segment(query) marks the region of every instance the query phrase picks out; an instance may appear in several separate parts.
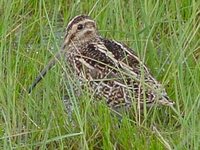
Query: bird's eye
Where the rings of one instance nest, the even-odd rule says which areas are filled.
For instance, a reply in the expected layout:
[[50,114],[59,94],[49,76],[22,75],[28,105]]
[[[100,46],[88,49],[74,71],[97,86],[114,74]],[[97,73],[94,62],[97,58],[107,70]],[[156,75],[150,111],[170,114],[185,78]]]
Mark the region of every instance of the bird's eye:
[[78,30],[82,30],[84,26],[82,25],[84,24],[79,24],[77,28]]

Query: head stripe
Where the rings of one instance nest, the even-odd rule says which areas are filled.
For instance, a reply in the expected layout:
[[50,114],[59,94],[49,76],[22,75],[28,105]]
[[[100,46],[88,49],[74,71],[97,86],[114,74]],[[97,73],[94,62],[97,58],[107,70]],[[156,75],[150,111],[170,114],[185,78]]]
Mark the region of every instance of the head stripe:
[[73,20],[70,21],[67,27],[67,32],[71,29],[74,24],[78,24],[77,23],[86,19],[90,19],[91,21],[91,18],[89,16],[85,15],[78,15],[80,16],[76,16]]

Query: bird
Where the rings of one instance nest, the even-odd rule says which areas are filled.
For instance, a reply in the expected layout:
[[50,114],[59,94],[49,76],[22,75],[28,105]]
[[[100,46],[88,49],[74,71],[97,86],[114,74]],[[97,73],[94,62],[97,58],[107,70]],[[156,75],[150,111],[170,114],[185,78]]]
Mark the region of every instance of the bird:
[[102,37],[99,32],[96,22],[90,16],[86,15],[78,15],[73,18],[68,24],[65,32],[63,44],[60,51],[50,61],[44,69],[40,73],[28,90],[29,94],[38,83],[52,67],[56,64],[56,59],[60,60],[64,56],[66,62],[71,70],[75,73],[77,80],[81,83],[87,83],[88,86],[91,92],[93,92],[96,97],[100,97],[103,99],[105,99],[108,106],[113,109],[122,107],[129,108],[134,105],[147,106],[161,105],[172,106],[174,103],[168,96],[164,87],[154,78],[149,69],[146,65],[136,54],[133,50],[126,45],[120,42]]

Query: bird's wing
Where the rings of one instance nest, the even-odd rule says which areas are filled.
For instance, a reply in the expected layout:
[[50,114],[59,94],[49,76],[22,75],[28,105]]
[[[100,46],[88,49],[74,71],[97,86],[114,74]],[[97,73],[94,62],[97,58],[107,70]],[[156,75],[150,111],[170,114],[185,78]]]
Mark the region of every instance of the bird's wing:
[[151,82],[151,84],[157,84],[157,82],[152,76],[150,72],[146,66],[137,56],[132,49],[131,49],[125,45],[115,41],[107,40],[104,39],[103,41],[106,48],[112,55],[111,54],[113,60],[115,60],[123,70],[130,74],[131,76],[136,78],[137,79],[143,79],[147,82]]
[[[134,76],[133,81],[135,78],[135,81],[139,80],[140,82],[142,81],[146,86],[147,84],[146,94],[151,97],[153,97],[149,99],[153,99],[154,95],[157,95],[160,103],[164,104],[171,105],[174,103],[170,101],[165,91],[164,87],[160,84],[158,82],[151,74],[147,67],[146,66],[137,56],[132,49],[131,49],[125,45],[118,42],[104,39],[102,39],[103,42],[107,50],[112,54],[108,55],[113,57],[109,57],[117,62],[118,62],[118,66],[130,74],[132,78]],[[136,83],[134,82],[134,84],[138,84]]]
[[[160,90],[160,86],[154,78],[152,77],[147,68],[132,51],[132,50],[125,46],[117,42],[108,40],[101,40],[101,41],[90,43],[87,46],[80,49],[75,58],[74,61],[79,74],[78,76],[90,82],[94,89],[98,89],[96,93],[104,96],[108,98],[107,103],[108,102],[111,106],[113,102],[118,103],[122,103],[126,104],[129,103],[130,99],[127,93],[131,91],[140,99],[144,98],[141,92],[144,90],[145,94],[149,98],[145,100],[151,104],[155,97],[156,93],[161,93],[156,91]],[[142,87],[147,84],[146,88]],[[109,100],[113,96],[112,100]]]

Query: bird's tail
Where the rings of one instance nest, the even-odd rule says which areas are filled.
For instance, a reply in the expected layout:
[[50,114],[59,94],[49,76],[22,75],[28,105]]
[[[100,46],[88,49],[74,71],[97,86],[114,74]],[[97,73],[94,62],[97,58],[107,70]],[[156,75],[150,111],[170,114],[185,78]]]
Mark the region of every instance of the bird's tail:
[[176,103],[174,101],[170,100],[168,96],[164,95],[159,99],[158,103],[162,105],[168,106],[172,106]]

